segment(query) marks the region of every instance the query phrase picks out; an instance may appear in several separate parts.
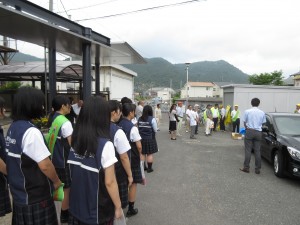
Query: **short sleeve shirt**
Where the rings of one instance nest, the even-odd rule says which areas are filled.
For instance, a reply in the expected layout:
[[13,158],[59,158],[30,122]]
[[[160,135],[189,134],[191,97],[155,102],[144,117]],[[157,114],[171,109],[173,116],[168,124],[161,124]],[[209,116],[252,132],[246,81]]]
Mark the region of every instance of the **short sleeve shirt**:
[[126,152],[131,149],[130,145],[126,136],[123,130],[122,129],[118,129],[116,133],[115,132],[114,141],[114,145],[116,149],[119,154],[122,154]]
[[50,152],[45,144],[45,142],[42,134],[37,128],[33,127],[27,129],[23,136],[22,143],[21,147],[22,147],[24,155],[25,154],[33,160],[38,163],[40,162],[51,155]]

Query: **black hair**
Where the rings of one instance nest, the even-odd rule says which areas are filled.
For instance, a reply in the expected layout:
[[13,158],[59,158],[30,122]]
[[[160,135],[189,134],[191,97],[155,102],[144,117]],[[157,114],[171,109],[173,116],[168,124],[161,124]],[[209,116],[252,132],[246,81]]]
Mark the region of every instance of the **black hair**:
[[161,106],[159,105],[161,104],[157,104],[157,107]]
[[52,107],[54,111],[58,111],[63,107],[61,106],[66,105],[70,104],[70,101],[68,97],[62,95],[58,95],[54,97],[52,101]]
[[142,121],[147,121],[148,117],[149,116],[153,116],[153,111],[151,106],[149,105],[147,105],[143,107],[143,110],[141,118]]
[[122,111],[122,107],[120,103],[116,100],[109,100],[108,102],[109,104],[110,112],[115,112],[113,111],[117,112],[118,110]]
[[258,107],[260,103],[260,100],[257,98],[253,98],[251,101],[251,105],[254,107]]
[[176,108],[176,104],[172,104],[170,108],[170,112],[169,110],[170,114],[175,106]]
[[134,113],[136,109],[136,105],[131,103],[124,103],[126,104],[122,105],[122,113],[124,117],[126,117],[130,114],[129,113],[133,111]]
[[14,97],[12,108],[11,117],[14,120],[29,120],[42,117],[44,114],[44,105],[45,99],[44,95],[42,91],[38,89],[30,87],[20,87]]
[[81,110],[76,123],[72,136],[72,141],[71,145],[77,154],[81,155],[85,155],[87,156],[91,154],[95,154],[97,150],[98,144],[98,137],[105,138],[110,138],[110,116],[109,105],[107,101],[101,97],[97,96],[92,96],[85,101],[84,106]]
[[121,103],[122,105],[128,103],[132,103],[132,100],[127,97],[123,97],[121,100]]

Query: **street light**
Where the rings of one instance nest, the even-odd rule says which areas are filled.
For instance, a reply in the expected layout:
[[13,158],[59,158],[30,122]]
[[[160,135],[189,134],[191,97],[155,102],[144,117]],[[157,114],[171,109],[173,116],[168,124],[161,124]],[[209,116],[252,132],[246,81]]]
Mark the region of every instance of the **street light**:
[[189,95],[188,94],[188,89],[189,91],[188,86],[188,79],[189,81],[188,76],[188,71],[190,63],[185,63],[186,67],[187,82],[186,85],[186,110],[188,106]]

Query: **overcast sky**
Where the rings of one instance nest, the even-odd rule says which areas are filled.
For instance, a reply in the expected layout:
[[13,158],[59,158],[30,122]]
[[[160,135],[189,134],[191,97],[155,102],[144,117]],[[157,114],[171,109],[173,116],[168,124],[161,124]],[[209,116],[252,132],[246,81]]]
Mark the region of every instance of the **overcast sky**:
[[[187,4],[182,4],[118,16],[99,18],[107,16],[165,5],[187,2],[187,0],[66,0],[54,0],[54,11],[65,17],[70,14],[71,19],[99,33],[111,38],[111,42],[127,42],[145,58],[161,57],[172,63],[225,60],[249,75],[282,70],[285,77],[299,71],[300,67],[300,0],[215,0],[197,1]],[[49,0],[31,0],[31,2],[36,3],[45,8],[49,8]],[[21,52],[30,52],[32,47],[26,43],[18,46]],[[43,56],[43,48],[39,51],[31,52],[34,55]]]

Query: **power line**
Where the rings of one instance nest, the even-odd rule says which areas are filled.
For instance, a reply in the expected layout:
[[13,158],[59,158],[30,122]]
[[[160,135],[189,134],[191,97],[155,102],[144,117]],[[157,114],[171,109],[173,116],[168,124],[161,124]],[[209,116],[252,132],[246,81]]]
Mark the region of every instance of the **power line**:
[[63,2],[62,4],[62,0],[60,0],[60,2],[63,8],[65,13],[66,13],[67,17],[69,16],[65,8]]
[[[100,5],[106,4],[114,1],[118,1],[116,0],[111,0],[104,2],[91,5],[87,6],[80,7],[67,10],[68,11],[64,10],[67,12],[72,11],[79,10],[83,9],[90,8]],[[58,14],[63,12],[65,11],[58,11],[60,12],[55,12]]]
[[158,6],[142,9],[128,12],[115,14],[111,15],[104,16],[98,17],[89,18],[77,20],[74,21],[78,22],[91,20],[100,19],[104,19],[106,18],[118,16],[131,14],[136,13],[142,12],[145,11],[158,9],[163,8],[174,6],[182,5],[184,4],[188,4],[201,1],[206,1],[204,0],[192,0],[188,1],[182,2],[171,4]]

